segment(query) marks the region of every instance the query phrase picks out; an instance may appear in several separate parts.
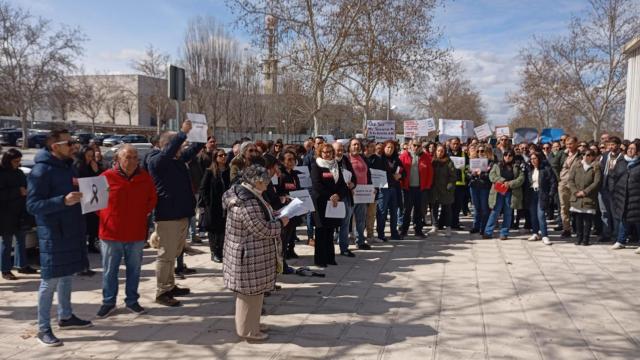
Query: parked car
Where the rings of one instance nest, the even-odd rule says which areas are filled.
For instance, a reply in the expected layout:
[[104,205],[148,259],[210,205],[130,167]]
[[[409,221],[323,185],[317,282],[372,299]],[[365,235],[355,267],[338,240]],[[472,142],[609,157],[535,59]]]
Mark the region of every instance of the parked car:
[[[31,132],[28,136],[27,143],[27,148],[42,148],[46,147],[46,142],[49,132],[50,131],[39,131],[35,132]],[[23,138],[21,137],[16,140],[16,147],[23,147]]]
[[9,146],[16,146],[16,143],[17,139],[22,137],[22,131],[21,129],[13,128],[2,128],[4,129],[0,129],[0,145]]
[[122,143],[148,143],[149,141],[146,136],[142,135],[125,135],[121,140]]
[[94,136],[92,133],[75,133],[72,137],[73,139],[83,145],[87,145],[89,142]]
[[[145,156],[145,155],[151,151],[153,147],[151,143],[145,142],[147,143],[131,143],[132,146],[135,147],[138,152],[138,157],[141,161]],[[109,149],[103,153],[103,158],[107,163],[111,164],[114,158],[116,153],[124,144],[124,143],[113,146]]]
[[126,135],[113,135],[107,138],[102,141],[102,146],[107,147],[111,147],[118,144],[122,143],[122,138]]

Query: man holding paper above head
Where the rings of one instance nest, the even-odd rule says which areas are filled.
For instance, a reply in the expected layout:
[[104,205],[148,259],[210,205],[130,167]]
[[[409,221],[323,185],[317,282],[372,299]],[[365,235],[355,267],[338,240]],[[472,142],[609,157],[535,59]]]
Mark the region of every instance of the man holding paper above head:
[[38,341],[45,346],[59,346],[63,343],[53,334],[50,323],[50,315],[54,292],[58,291],[58,325],[61,330],[82,328],[92,326],[91,322],[77,318],[72,312],[71,301],[71,286],[73,274],[80,272],[88,266],[87,249],[85,243],[85,228],[80,203],[83,194],[74,190],[74,171],[72,166],[73,142],[68,130],[52,130],[47,138],[47,149],[40,150],[34,158],[35,164],[28,178],[27,211],[35,216],[38,231],[41,271],[41,281],[38,293]]
[[339,201],[344,208],[344,200],[349,195],[349,191],[341,170],[335,158],[333,146],[327,144],[322,144],[317,150],[318,156],[311,165],[312,193],[312,197],[317,210],[315,213],[316,235],[314,259],[315,265],[322,267],[329,265],[338,265],[335,261],[335,252],[333,242],[333,235],[337,227],[342,224],[342,218],[335,218],[327,217],[326,213],[329,207],[338,208]]

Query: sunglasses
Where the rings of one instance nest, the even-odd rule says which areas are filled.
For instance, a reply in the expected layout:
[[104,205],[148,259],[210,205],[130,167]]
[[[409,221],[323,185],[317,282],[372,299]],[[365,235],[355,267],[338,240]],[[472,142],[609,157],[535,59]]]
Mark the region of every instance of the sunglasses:
[[479,153],[483,153],[486,151],[483,149],[479,149],[478,151]]
[[507,154],[503,155],[503,157],[513,157],[513,155],[511,154]]
[[66,140],[68,141],[61,141],[53,143],[55,145],[63,145],[72,146],[76,144],[76,141],[70,140]]
[[217,154],[216,157],[226,157],[226,154]]

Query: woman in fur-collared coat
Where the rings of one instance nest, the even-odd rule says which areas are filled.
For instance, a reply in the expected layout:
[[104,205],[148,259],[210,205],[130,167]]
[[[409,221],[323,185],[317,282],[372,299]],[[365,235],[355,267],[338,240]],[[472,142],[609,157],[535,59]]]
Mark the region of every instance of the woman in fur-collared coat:
[[264,201],[262,194],[271,180],[266,169],[258,165],[252,165],[244,169],[241,183],[232,187],[224,193],[222,201],[227,213],[226,232],[224,245],[223,272],[225,287],[237,293],[235,321],[237,334],[248,340],[263,340],[267,339],[266,327],[260,324],[260,317],[262,308],[264,293],[274,288],[278,266],[282,267],[282,261],[278,249],[280,245],[280,235],[283,227],[287,225],[288,217],[275,218],[272,208]]

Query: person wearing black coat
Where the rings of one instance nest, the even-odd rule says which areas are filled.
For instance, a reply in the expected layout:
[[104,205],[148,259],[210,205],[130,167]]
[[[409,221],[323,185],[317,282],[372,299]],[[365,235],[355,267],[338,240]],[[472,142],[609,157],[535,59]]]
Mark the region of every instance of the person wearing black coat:
[[532,229],[533,233],[528,240],[533,241],[542,240],[545,245],[552,245],[548,235],[545,212],[550,210],[552,203],[557,191],[557,180],[554,172],[552,168],[546,161],[543,155],[538,152],[530,153],[530,160],[526,174],[527,178],[525,190],[524,202],[528,206]]
[[[635,232],[635,236],[640,236],[640,159],[637,150],[640,145],[640,141],[637,140],[629,145],[623,158],[619,159],[614,167],[613,172],[609,174],[608,179],[609,190],[613,195],[613,218],[619,220],[618,232],[616,242],[611,249],[623,249],[626,245],[628,236]],[[640,254],[640,249],[635,252]]]
[[[82,178],[99,176],[104,170],[95,159],[95,153],[92,147],[83,146],[77,155],[74,165],[78,178]],[[99,220],[98,216],[95,212],[84,214],[86,226],[87,246],[88,252],[99,254],[100,252],[98,241]],[[88,271],[81,274],[85,275],[92,275],[92,271]]]
[[316,234],[314,261],[315,265],[322,267],[329,265],[338,265],[335,261],[335,252],[333,242],[333,235],[337,227],[341,225],[342,218],[326,218],[326,210],[327,206],[337,206],[338,202],[343,201],[350,195],[342,173],[338,164],[334,157],[334,150],[332,146],[328,144],[324,144],[318,148],[319,155],[311,165],[312,197],[316,210],[315,214]]
[[[295,170],[296,162],[296,154],[289,150],[285,150],[285,152],[281,154],[280,160],[282,163],[280,170],[280,176],[276,187],[277,195],[282,199],[286,199],[289,195],[291,191],[296,191],[301,189],[299,177],[298,176],[299,172]],[[290,219],[289,223],[284,227],[281,234],[283,245],[283,254],[285,259],[299,258],[295,251],[295,233],[296,227],[302,223],[302,217],[298,216]]]
[[17,268],[19,273],[26,274],[33,274],[38,272],[28,265],[25,246],[25,228],[34,226],[33,219],[26,211],[26,205],[27,183],[25,174],[19,168],[22,155],[17,149],[10,149],[2,155],[0,171],[0,213],[0,235],[2,239],[0,246],[0,265],[2,272],[2,277],[7,280],[16,280],[17,278],[11,271],[11,257],[12,241],[15,235],[16,241],[14,260],[13,265]]
[[224,192],[230,188],[229,169],[226,165],[226,154],[223,149],[219,149],[214,152],[214,158],[211,164],[205,171],[199,190],[200,197],[199,202],[199,206],[204,208],[204,213],[202,221],[204,227],[208,232],[208,236],[211,255],[211,260],[218,263],[222,263],[226,217],[223,210],[222,199]]

